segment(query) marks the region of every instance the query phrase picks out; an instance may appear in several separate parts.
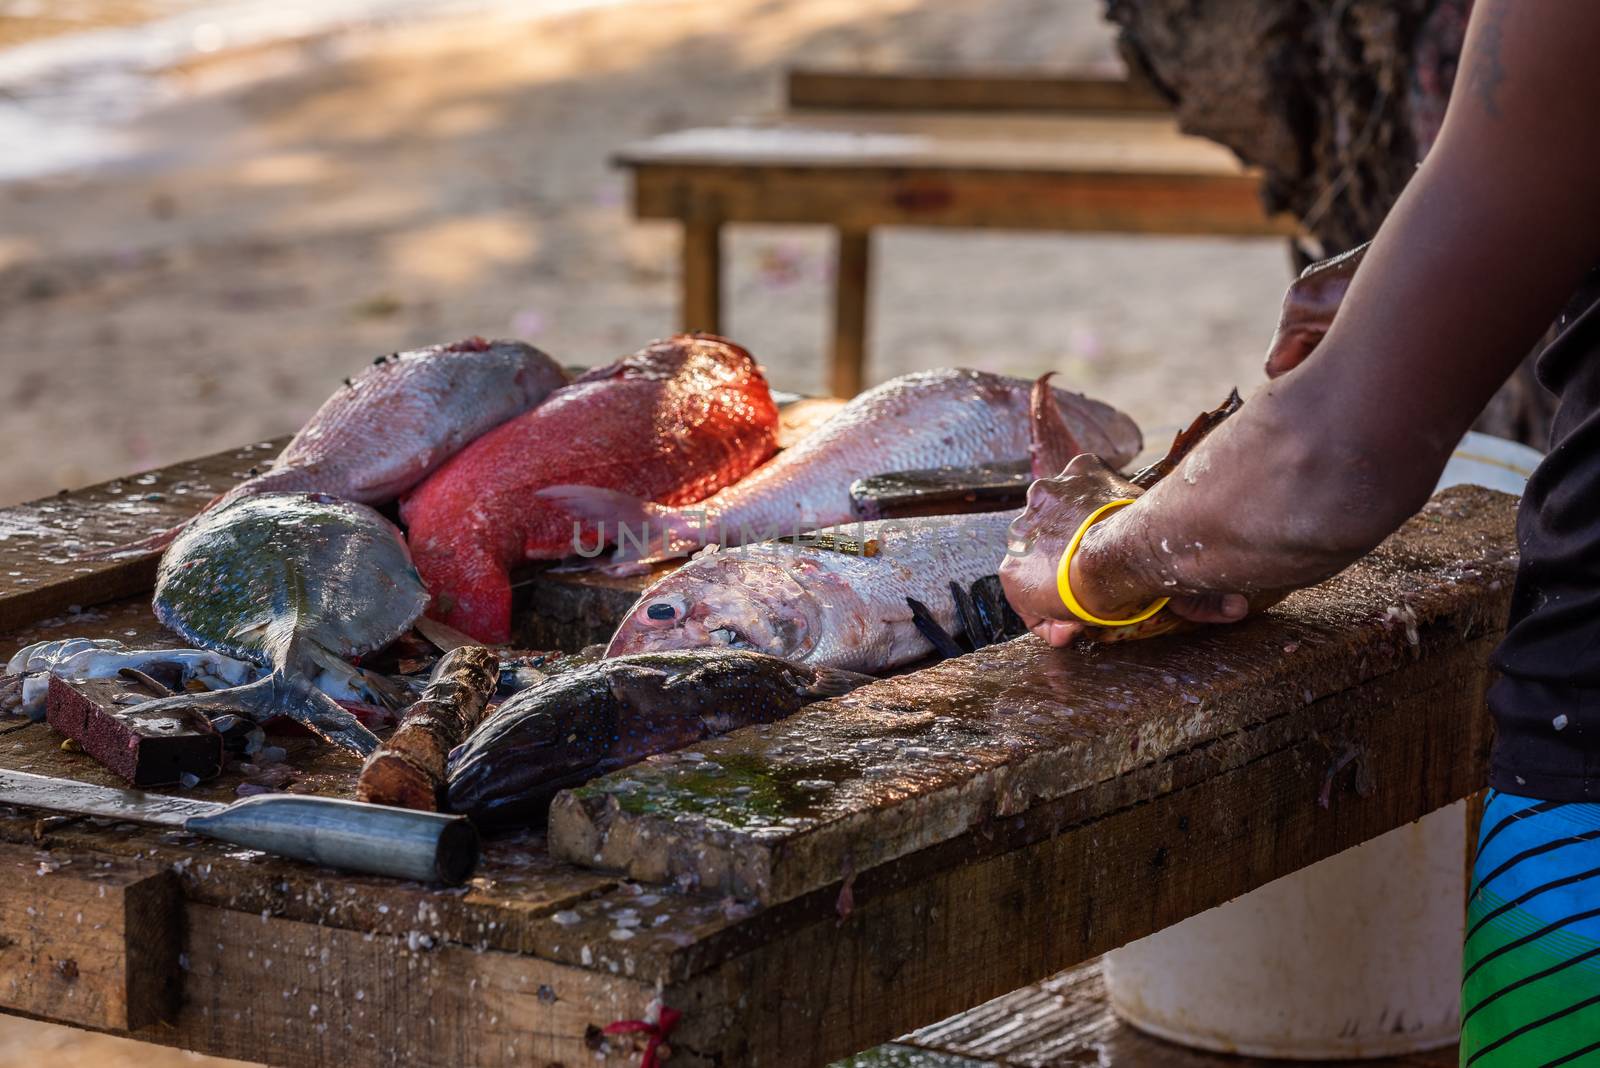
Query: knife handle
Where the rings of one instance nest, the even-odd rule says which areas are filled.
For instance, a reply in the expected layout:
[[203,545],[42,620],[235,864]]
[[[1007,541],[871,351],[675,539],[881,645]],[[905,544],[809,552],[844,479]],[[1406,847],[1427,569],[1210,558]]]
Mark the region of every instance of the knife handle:
[[309,795],[273,794],[243,799],[212,815],[193,816],[185,822],[186,829],[216,839],[322,865],[364,873],[452,885],[465,881],[476,867],[479,849],[477,832],[467,818]]

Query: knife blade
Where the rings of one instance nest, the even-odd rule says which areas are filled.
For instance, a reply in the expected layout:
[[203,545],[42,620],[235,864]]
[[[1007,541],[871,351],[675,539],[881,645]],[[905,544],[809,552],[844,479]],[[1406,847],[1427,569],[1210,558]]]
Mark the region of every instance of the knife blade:
[[367,804],[355,801],[298,794],[265,794],[226,804],[103,786],[9,770],[0,770],[0,804],[114,819],[175,828],[249,848],[350,871],[456,885],[469,878],[478,860],[478,835],[465,817]]

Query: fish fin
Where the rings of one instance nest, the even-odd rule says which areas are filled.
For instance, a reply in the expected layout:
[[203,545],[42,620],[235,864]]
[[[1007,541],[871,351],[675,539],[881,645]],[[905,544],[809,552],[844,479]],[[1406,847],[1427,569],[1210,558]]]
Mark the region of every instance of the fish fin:
[[813,680],[800,691],[804,696],[820,698],[841,696],[869,683],[878,681],[874,676],[838,668],[823,667],[813,669]]
[[1202,441],[1218,426],[1242,407],[1243,401],[1235,387],[1224,402],[1217,408],[1200,414],[1185,428],[1177,433],[1167,453],[1160,459],[1131,476],[1130,481],[1146,491],[1167,475]]
[[1029,449],[1032,462],[1032,473],[1035,478],[1047,478],[1059,474],[1072,459],[1084,451],[1080,442],[1066,424],[1053,390],[1049,383],[1055,372],[1051,371],[1041,376],[1033,385],[1030,397],[1030,440]]
[[572,484],[541,488],[535,495],[577,519],[584,527],[574,535],[574,548],[596,547],[608,540],[618,544],[611,562],[654,562],[684,555],[705,543],[702,526],[695,522],[700,513],[669,508],[616,490]]
[[912,620],[917,629],[942,658],[951,658],[962,656],[965,652],[951,635],[933,616],[925,604],[915,598],[907,597],[906,602],[912,613]]
[[410,703],[409,698],[399,686],[381,674],[360,668],[314,642],[302,641],[298,649],[303,662],[297,667],[310,679],[315,679],[314,685],[325,692],[332,686],[335,692],[327,694],[337,700],[334,694],[347,695],[363,703],[375,704],[390,711],[398,711]]
[[77,554],[73,559],[81,561],[102,561],[160,552],[173,542],[188,524],[185,522],[136,540],[118,545],[87,550]]
[[160,711],[183,710],[201,712],[210,719],[228,713],[241,715],[260,724],[278,716],[284,716],[302,724],[323,739],[365,758],[377,747],[378,739],[352,715],[307,682],[275,671],[253,683],[209,692],[184,694],[140,704],[140,710]]
[[957,624],[961,633],[966,639],[969,646],[974,651],[989,644],[988,636],[981,626],[974,599],[961,584],[952,580],[949,586],[955,610]]
[[424,615],[418,618],[413,625],[416,631],[443,653],[447,653],[464,646],[475,646],[481,644],[474,638],[446,624]]
[[613,696],[624,705],[635,708],[648,708],[674,681],[673,677],[661,670],[640,665],[630,665],[625,668],[620,667],[607,673],[606,682]]
[[1027,633],[1027,628],[1006,599],[998,576],[990,575],[976,581],[970,591],[976,614],[987,635],[988,644],[994,644]]
[[276,710],[278,714],[299,722],[325,741],[351,752],[364,759],[376,749],[379,743],[377,737],[352,714],[304,678],[292,678],[276,673],[268,679],[278,679],[281,690],[286,698]]

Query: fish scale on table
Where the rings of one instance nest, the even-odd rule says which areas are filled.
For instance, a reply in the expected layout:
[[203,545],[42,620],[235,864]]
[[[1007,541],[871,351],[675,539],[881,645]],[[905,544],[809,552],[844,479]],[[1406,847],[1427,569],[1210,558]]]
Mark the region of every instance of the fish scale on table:
[[[974,370],[944,369],[912,373],[890,380],[854,398],[821,427],[740,482],[686,508],[673,508],[584,485],[551,487],[540,494],[587,521],[625,523],[638,532],[649,528],[654,542],[666,542],[660,555],[683,553],[706,544],[730,544],[796,534],[845,522],[856,516],[849,491],[853,480],[876,473],[947,466],[964,467],[1022,459],[1030,453],[1030,413],[1035,385],[1023,380]],[[1065,390],[1052,389],[1058,423],[1071,432],[1081,450],[1096,453],[1115,467],[1127,462],[1143,447],[1140,432],[1132,419],[1107,404]]]

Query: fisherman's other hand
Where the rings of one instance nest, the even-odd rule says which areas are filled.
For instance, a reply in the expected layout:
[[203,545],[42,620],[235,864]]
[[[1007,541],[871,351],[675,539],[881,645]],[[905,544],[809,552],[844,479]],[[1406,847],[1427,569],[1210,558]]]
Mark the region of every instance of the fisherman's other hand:
[[1265,362],[1265,370],[1268,378],[1275,378],[1300,365],[1314,350],[1328,331],[1368,246],[1364,244],[1343,254],[1312,264],[1288,287],[1278,325]]
[[[999,574],[1008,601],[1030,630],[1055,647],[1069,644],[1087,628],[1066,606],[1057,587],[1057,567],[1068,542],[1090,513],[1112,501],[1138,497],[1144,492],[1090,454],[1077,456],[1057,477],[1038,480],[1029,488],[1026,511],[1010,525],[1008,549]],[[1080,605],[1089,613],[1108,620],[1132,617],[1165,592],[1160,582],[1145,576],[1156,574],[1156,568],[1139,566],[1132,546],[1103,545],[1093,555],[1101,564],[1088,569],[1080,565],[1091,542],[1103,539],[1115,528],[1113,511],[1091,527],[1074,559],[1071,572],[1072,590]],[[1246,598],[1231,593],[1173,598],[1167,610],[1195,623],[1235,622],[1248,612]]]
[[[1029,628],[1052,645],[1066,645],[1082,631],[1083,625],[1069,612],[1057,589],[1057,567],[1071,536],[1095,509],[1115,500],[1139,496],[1143,492],[1089,453],[1074,458],[1058,476],[1036,480],[1028,489],[1026,510],[1010,525],[1007,552],[998,574],[1008,601]],[[1082,606],[1100,616],[1118,608],[1111,595],[1074,584],[1073,590]]]

